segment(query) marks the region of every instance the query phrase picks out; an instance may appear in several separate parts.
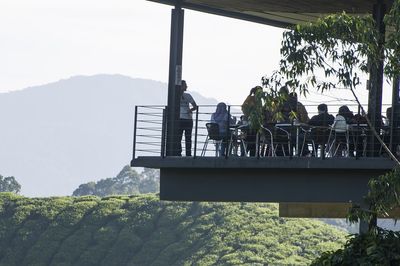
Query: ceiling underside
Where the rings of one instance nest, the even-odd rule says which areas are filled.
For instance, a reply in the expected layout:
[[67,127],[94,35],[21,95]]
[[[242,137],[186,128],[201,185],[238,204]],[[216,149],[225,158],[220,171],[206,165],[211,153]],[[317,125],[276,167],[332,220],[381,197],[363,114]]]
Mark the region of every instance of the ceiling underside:
[[[314,21],[319,17],[329,14],[345,11],[345,13],[362,15],[372,13],[373,7],[378,0],[287,0],[182,0],[182,7],[203,12],[230,17],[280,27],[286,27],[295,24],[301,24],[307,22]],[[148,0],[155,2],[172,5],[175,5],[176,0]],[[382,0],[389,10],[393,0]]]

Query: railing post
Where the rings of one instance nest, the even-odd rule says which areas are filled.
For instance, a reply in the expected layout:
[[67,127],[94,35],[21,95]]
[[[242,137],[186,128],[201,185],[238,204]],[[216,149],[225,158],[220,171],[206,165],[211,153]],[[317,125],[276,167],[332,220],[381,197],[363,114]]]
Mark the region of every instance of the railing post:
[[200,107],[196,106],[196,112],[195,129],[195,134],[194,147],[194,151],[193,158],[196,158],[197,148],[197,144],[198,128],[198,122],[199,108]]
[[137,118],[138,110],[138,106],[135,106],[134,123],[134,127],[133,144],[133,150],[132,159],[135,159],[136,145],[136,139],[137,123]]
[[226,136],[225,136],[226,138],[225,149],[224,153],[225,151],[225,158],[228,158],[228,151],[229,147],[228,142],[230,131],[230,104],[228,107],[228,115],[226,131]]
[[256,138],[255,142],[256,148],[255,146],[256,150],[256,156],[258,160],[260,157],[260,136],[258,131],[256,134]]
[[165,149],[166,143],[165,145],[166,135],[166,128],[167,124],[166,120],[167,108],[166,106],[163,110],[162,119],[162,125],[161,142],[161,154],[160,154],[163,159],[165,156]]
[[292,118],[291,122],[291,126],[289,132],[289,138],[288,142],[289,144],[289,157],[291,160],[293,156],[293,152],[292,141],[291,142],[292,138],[293,133],[292,135],[294,128],[293,130],[294,126],[294,122]]

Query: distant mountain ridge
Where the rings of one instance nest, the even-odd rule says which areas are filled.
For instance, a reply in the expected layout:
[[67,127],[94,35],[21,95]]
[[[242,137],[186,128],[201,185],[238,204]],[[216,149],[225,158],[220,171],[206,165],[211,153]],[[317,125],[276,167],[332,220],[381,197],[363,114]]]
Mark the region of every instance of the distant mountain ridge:
[[[166,103],[167,95],[167,84],[157,81],[142,79],[136,79],[120,75],[104,75],[77,76],[40,86],[30,87],[23,90],[0,94],[0,175],[14,175],[22,185],[22,194],[30,196],[70,195],[74,189],[82,183],[116,175],[124,165],[128,164],[131,159],[134,105],[162,105]],[[193,96],[199,104],[216,104],[217,100],[204,97],[192,91]]]

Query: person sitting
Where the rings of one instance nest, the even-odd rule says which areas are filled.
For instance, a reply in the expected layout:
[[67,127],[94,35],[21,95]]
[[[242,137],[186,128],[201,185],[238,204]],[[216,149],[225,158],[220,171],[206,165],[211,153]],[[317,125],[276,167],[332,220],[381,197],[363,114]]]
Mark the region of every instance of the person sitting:
[[293,92],[289,94],[290,98],[294,100],[291,100],[296,103],[296,107],[295,112],[297,120],[301,123],[308,123],[310,119],[308,115],[308,113],[305,107],[298,99],[297,93]]
[[[347,125],[355,124],[356,123],[355,118],[352,111],[349,109],[347,105],[344,105],[339,108],[336,120],[340,120],[341,118],[338,119],[338,116],[343,117],[346,123],[346,124],[342,125],[342,131],[347,129]],[[355,145],[360,146],[358,150],[362,151],[362,146],[359,144],[363,145],[361,141],[354,141],[359,139],[357,135],[357,131],[354,131],[349,138],[349,144],[348,142],[349,148],[349,156],[352,157],[354,156],[354,150],[355,142],[357,142]],[[343,136],[339,140],[343,143],[347,143]]]
[[317,126],[326,127],[332,125],[334,121],[334,116],[328,113],[328,106],[325,104],[321,104],[317,106],[318,111],[318,115],[313,116],[309,121],[309,123],[308,124],[312,126]]
[[344,105],[339,108],[337,116],[338,115],[340,115],[345,118],[347,124],[353,124],[354,122],[354,116],[352,110],[351,112],[347,105]]
[[317,106],[318,111],[318,115],[313,116],[310,120],[308,124],[313,127],[311,130],[311,136],[316,145],[314,152],[315,155],[318,149],[318,146],[321,146],[321,155],[324,156],[325,154],[325,146],[328,140],[329,134],[329,126],[333,124],[335,119],[334,116],[328,113],[328,106],[325,104],[321,104]]
[[[308,123],[310,119],[308,115],[308,113],[304,105],[299,101],[298,102],[298,97],[296,92],[291,92],[289,95],[289,99],[293,99],[291,101],[295,104],[295,108],[294,112],[295,116],[295,122],[302,124],[306,124]],[[308,156],[310,153],[307,143],[308,142],[306,136],[304,126],[300,126],[301,131],[300,129],[297,139],[293,137],[295,137],[293,134],[292,138],[292,143],[295,143],[298,139],[299,143],[296,147],[301,149],[297,152],[302,156]]]
[[277,111],[279,115],[278,116],[277,122],[282,123],[291,123],[291,113],[296,111],[297,102],[297,98],[294,98],[289,92],[288,88],[285,86],[280,88],[279,93],[280,97],[282,97],[282,101],[278,106]]
[[[388,107],[386,110],[386,123],[384,123],[383,130],[383,139],[387,147],[389,147],[392,151],[392,152],[396,157],[400,158],[400,140],[399,115],[395,113],[392,120],[393,111],[392,107]],[[391,134],[393,134],[392,138]]]
[[229,129],[228,126],[228,119],[229,121],[229,125],[234,124],[235,124],[235,119],[231,116],[228,113],[226,104],[222,102],[219,102],[217,106],[216,110],[211,116],[211,122],[214,123],[218,124],[220,137],[222,138],[222,142],[221,144],[220,151],[218,151],[218,155],[221,156],[225,155],[226,147],[227,142],[229,137],[227,133]]

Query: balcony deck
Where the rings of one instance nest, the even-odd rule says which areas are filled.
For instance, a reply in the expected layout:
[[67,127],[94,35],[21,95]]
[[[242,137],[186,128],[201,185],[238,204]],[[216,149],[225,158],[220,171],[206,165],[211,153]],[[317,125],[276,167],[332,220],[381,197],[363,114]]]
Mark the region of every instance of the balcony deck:
[[387,158],[379,157],[362,157],[354,158],[340,157],[326,158],[324,159],[312,157],[269,157],[263,157],[259,158],[253,157],[230,157],[226,158],[222,157],[187,157],[171,156],[167,157],[153,156],[140,156],[131,161],[131,166],[135,167],[164,168],[191,168],[222,169],[227,168],[238,169],[249,169],[253,168],[262,169],[290,169],[294,170],[299,169],[323,169],[327,170],[331,169],[360,170],[387,170],[392,169],[395,165],[393,161]]
[[[259,157],[240,156],[240,147],[226,157],[216,157],[216,149],[212,142],[206,147],[207,130],[205,125],[209,120],[211,113],[215,110],[215,106],[201,106],[195,116],[192,140],[192,150],[193,157],[167,156],[165,150],[165,113],[162,106],[144,106],[136,108],[133,158],[130,164],[134,167],[144,167],[160,169],[160,199],[165,200],[186,201],[257,202],[303,203],[361,203],[363,198],[368,192],[368,179],[384,174],[395,167],[395,162],[386,157],[366,157],[368,151],[364,151],[360,157],[350,157],[348,152],[344,153],[347,157],[337,157],[333,152],[327,153],[325,158],[309,157],[298,156],[296,145],[291,156],[268,155],[260,153]],[[238,107],[232,106],[229,112],[234,116],[239,117],[241,113]],[[377,154],[383,154],[381,149]],[[362,139],[367,140],[366,134]]]
[[383,174],[389,171],[395,166],[394,162],[387,158],[327,158],[323,160],[319,158],[298,157],[294,158],[282,157],[268,157],[264,158],[234,157],[225,158],[203,157],[192,158],[188,157],[139,157],[131,161],[133,166],[160,168],[160,199],[164,200],[185,201],[211,201],[234,202],[269,202],[350,203],[361,203],[363,198],[368,192],[368,183],[369,179]]

